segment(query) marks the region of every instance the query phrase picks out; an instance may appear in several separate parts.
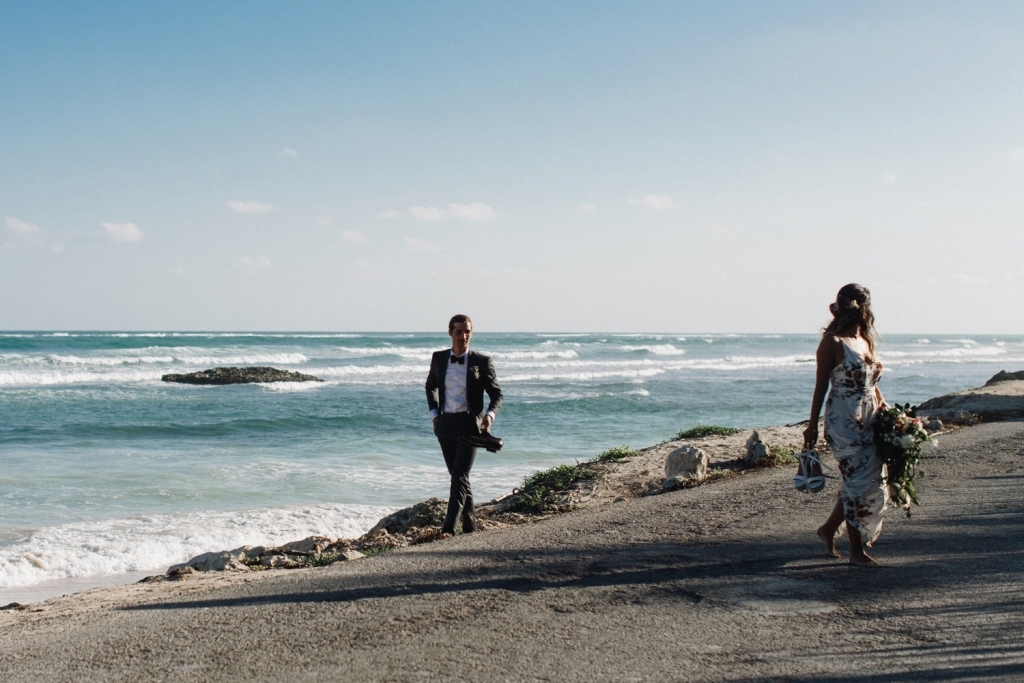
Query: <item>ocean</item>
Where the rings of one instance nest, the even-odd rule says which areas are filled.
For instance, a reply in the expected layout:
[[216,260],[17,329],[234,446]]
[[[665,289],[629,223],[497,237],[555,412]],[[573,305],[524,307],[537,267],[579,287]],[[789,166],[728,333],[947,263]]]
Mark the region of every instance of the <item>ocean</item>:
[[[447,497],[448,477],[430,426],[423,387],[431,352],[449,346],[445,334],[0,332],[0,603],[44,598],[92,586],[130,581],[205,551],[287,542],[315,534],[355,538],[388,512],[432,496]],[[506,399],[493,431],[507,443],[499,454],[479,453],[472,476],[475,497],[482,501],[508,492],[533,470],[588,459],[613,446],[649,446],[698,423],[748,427],[789,423],[807,419],[818,335],[657,334],[480,334],[474,335],[473,348],[493,356]],[[937,395],[979,385],[1001,369],[1024,370],[1024,336],[902,336],[882,338],[883,391],[891,402],[918,402]],[[231,365],[265,365],[317,375],[326,382],[207,387],[162,383],[160,375]]]

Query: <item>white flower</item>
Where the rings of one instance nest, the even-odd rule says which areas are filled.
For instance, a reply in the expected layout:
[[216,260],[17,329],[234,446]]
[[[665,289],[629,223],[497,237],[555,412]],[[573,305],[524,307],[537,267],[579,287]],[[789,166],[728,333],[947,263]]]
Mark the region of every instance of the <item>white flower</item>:
[[913,435],[907,435],[903,436],[898,439],[898,445],[905,450],[909,450],[916,445],[916,441]]

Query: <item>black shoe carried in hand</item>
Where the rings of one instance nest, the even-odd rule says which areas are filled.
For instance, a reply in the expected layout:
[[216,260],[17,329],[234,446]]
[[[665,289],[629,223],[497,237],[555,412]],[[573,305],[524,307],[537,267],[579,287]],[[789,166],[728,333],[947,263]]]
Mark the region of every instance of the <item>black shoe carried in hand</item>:
[[503,439],[495,436],[488,432],[484,432],[479,434],[470,434],[459,437],[459,441],[467,445],[474,447],[483,448],[490,452],[494,453],[500,451],[503,445]]

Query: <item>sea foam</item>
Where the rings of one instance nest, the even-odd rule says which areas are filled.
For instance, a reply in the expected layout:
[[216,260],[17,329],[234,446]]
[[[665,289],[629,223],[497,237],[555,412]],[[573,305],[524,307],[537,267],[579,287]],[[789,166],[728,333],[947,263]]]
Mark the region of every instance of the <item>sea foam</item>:
[[395,508],[369,505],[314,505],[230,512],[210,512],[148,516],[69,524],[36,530],[27,536],[0,544],[0,588],[27,586],[45,581],[140,571],[162,571],[172,564],[184,561],[200,553],[230,549],[246,545],[278,545],[313,535],[352,538],[358,537]]

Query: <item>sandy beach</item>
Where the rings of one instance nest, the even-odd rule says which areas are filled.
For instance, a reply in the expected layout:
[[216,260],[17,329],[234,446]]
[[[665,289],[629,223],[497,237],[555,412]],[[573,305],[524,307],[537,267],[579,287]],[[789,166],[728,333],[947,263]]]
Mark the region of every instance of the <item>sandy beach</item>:
[[859,569],[827,557],[813,532],[835,500],[836,480],[817,497],[792,490],[790,467],[755,470],[690,489],[584,508],[524,525],[483,532],[319,568],[191,575],[181,580],[98,589],[0,613],[0,672],[5,680],[235,680],[246,677],[322,680],[638,681],[685,680],[1008,680],[1024,675],[1024,650],[1018,636],[1024,626],[1024,523],[1024,422],[982,424],[943,435],[926,456],[921,491],[925,504],[910,517],[891,510],[874,553],[883,566],[876,570]]

